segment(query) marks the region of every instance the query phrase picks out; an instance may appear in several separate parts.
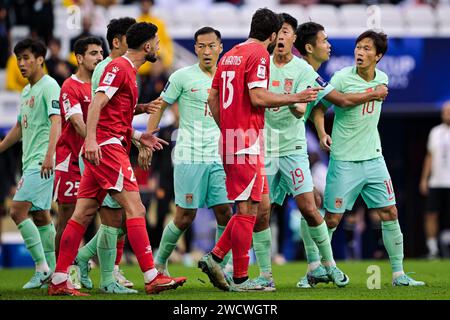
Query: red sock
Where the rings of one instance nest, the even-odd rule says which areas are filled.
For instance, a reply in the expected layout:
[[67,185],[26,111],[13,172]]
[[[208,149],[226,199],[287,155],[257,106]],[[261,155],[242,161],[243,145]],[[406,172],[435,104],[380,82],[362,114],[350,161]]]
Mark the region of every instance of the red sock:
[[251,246],[252,240],[252,236],[254,225],[256,220],[256,216],[245,215],[237,214],[235,220],[232,230],[231,234],[231,238],[233,261],[233,266],[234,270],[233,277],[238,278],[247,277],[248,273],[249,259],[248,252]]
[[235,219],[234,219],[236,215],[233,215],[232,217],[227,224],[225,229],[223,233],[217,242],[215,246],[212,251],[213,254],[222,259],[223,259],[226,254],[231,250],[231,230],[232,230]]
[[125,242],[125,240],[123,237],[122,239],[117,241],[117,252],[116,256],[115,265],[119,265],[120,262],[123,254]]
[[152,251],[146,228],[145,217],[138,217],[136,218],[131,218],[126,220],[127,232],[128,239],[131,246],[135,254],[139,264],[142,272],[146,272],[154,267],[154,263],[153,258]]
[[67,273],[67,269],[73,262],[76,257],[81,241],[86,230],[86,228],[72,219],[70,219],[67,224],[60,241],[60,245],[58,258],[56,267],[55,272]]

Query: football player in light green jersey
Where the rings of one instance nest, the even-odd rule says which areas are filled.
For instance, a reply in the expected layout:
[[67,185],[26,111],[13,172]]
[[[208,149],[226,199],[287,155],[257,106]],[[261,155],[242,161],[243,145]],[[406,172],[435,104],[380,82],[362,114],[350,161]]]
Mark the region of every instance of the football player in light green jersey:
[[[94,96],[102,75],[105,68],[112,60],[125,54],[128,48],[126,40],[126,31],[136,22],[134,18],[126,17],[116,19],[112,19],[108,25],[107,30],[107,38],[111,53],[106,59],[97,64],[91,78],[92,96]],[[97,247],[99,235],[102,238],[108,234],[102,231],[107,228],[100,226],[99,231],[86,245],[79,249],[76,260],[76,264],[80,267],[80,281],[82,286],[88,289],[92,288],[92,282],[88,274],[89,270],[88,265],[89,259],[98,254],[100,262],[106,261],[110,251],[102,247]],[[117,243],[118,247],[116,261],[111,261],[112,267],[102,266],[101,270],[102,272],[101,279],[110,279],[110,271],[113,267],[113,276],[119,285],[114,284],[107,287],[103,286],[102,290],[108,293],[133,293],[123,287],[129,288],[133,287],[133,283],[126,278],[119,266],[123,250],[125,239],[124,230],[120,229]],[[105,226],[112,225],[115,223],[113,218],[118,216],[115,212],[122,209],[118,203],[108,194],[102,204],[99,213]],[[156,101],[145,104],[138,104],[134,114],[145,113],[153,113],[160,108],[160,101]],[[147,149],[138,146],[140,156],[150,153]],[[80,162],[81,172],[84,169],[82,157],[80,157]]]
[[[54,79],[44,73],[43,67],[46,51],[45,45],[40,41],[29,39],[25,39],[16,44],[14,51],[21,74],[30,82],[22,91],[20,101],[21,105],[17,123],[8,133],[4,140],[0,142],[0,153],[22,139],[22,167],[23,175],[17,186],[17,190],[11,206],[10,213],[20,232],[36,266],[36,271],[31,280],[24,285],[23,289],[30,289],[41,288],[50,278],[55,266],[55,238],[56,232],[50,214],[53,189],[54,175],[55,147],[61,130],[59,101],[60,87]],[[32,218],[28,218],[30,213]]]
[[[329,42],[323,26],[313,22],[308,22],[302,24],[297,28],[295,46],[303,56],[304,60],[312,66],[316,72],[324,62],[329,60],[331,51],[331,46]],[[387,87],[383,85],[377,86],[373,85],[372,89],[368,92],[356,93],[358,92],[345,92],[336,88],[323,94],[321,92],[319,97],[314,103],[308,104],[304,118],[305,121],[311,114],[311,120],[315,123],[317,127],[323,126],[324,122],[323,114],[313,107],[324,97],[329,101],[344,108],[347,108],[374,100],[383,100],[387,94]],[[327,282],[327,277],[321,277],[319,271],[324,269],[320,267],[320,258],[319,251],[310,234],[307,221],[302,216],[301,223],[301,233],[308,263],[308,271],[310,278],[308,282],[308,274],[301,278],[297,285],[300,288],[311,288],[310,282]],[[321,196],[316,192],[316,199],[320,199],[317,203],[318,208],[321,206]],[[327,143],[328,136],[322,137],[323,143]]]
[[216,240],[220,238],[232,214],[230,203],[225,186],[225,175],[218,151],[218,140],[220,136],[220,132],[210,112],[207,100],[219,56],[223,49],[220,32],[210,27],[203,27],[194,34],[195,49],[198,59],[198,63],[178,70],[171,75],[162,94],[163,104],[161,110],[151,117],[148,124],[148,130],[156,129],[164,111],[168,106],[178,102],[180,117],[180,122],[174,154],[174,176],[176,213],[174,219],[165,227],[155,261],[155,265],[160,272],[168,274],[167,265],[168,258],[176,246],[178,240],[186,229],[190,227],[195,217],[197,208],[207,207],[212,208],[217,220]]
[[[397,286],[423,286],[424,282],[414,280],[403,272],[403,237],[398,220],[398,216],[393,185],[382,154],[380,137],[377,128],[381,112],[382,101],[370,101],[351,108],[344,108],[334,105],[335,115],[331,140],[327,137],[322,123],[318,128],[318,132],[325,147],[331,146],[331,158],[327,176],[324,204],[326,211],[325,218],[331,237],[346,210],[351,210],[357,197],[360,193],[367,206],[378,214],[382,222],[382,232],[383,242],[388,253],[392,271],[392,285]],[[357,38],[354,52],[355,58],[355,66],[344,68],[336,73],[330,81],[336,89],[345,92],[361,92],[370,91],[377,85],[388,85],[388,78],[386,74],[375,67],[387,50],[388,41],[385,34],[370,30],[363,33]],[[316,108],[318,112],[323,114],[323,108]],[[330,105],[325,99],[324,104]]]

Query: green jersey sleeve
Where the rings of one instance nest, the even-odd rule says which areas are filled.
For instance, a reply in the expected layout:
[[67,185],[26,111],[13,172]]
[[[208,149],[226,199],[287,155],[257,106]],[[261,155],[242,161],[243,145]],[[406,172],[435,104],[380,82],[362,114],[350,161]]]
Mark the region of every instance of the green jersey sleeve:
[[53,115],[60,115],[59,97],[60,95],[60,88],[56,81],[51,81],[46,87],[44,91],[43,89],[43,97],[44,103],[46,107],[48,117],[52,116]]
[[174,102],[178,100],[183,91],[183,82],[181,78],[180,80],[180,72],[175,72],[170,76],[168,81],[162,93],[161,94],[162,99],[169,104],[173,104]]

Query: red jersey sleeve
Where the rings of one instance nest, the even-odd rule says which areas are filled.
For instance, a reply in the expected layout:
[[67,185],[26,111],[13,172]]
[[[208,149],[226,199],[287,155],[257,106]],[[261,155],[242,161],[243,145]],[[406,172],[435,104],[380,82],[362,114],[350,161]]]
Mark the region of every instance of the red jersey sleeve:
[[268,88],[269,71],[270,57],[267,51],[260,50],[252,51],[252,52],[248,59],[246,67],[246,71],[247,75],[246,83],[249,89],[258,88]]
[[115,62],[110,62],[106,67],[100,79],[99,85],[95,92],[103,92],[107,95],[110,100],[122,85],[125,81],[125,70],[122,70],[122,66],[118,66]]
[[220,68],[220,63],[219,61],[219,65],[216,70],[212,83],[212,88],[218,90],[219,90],[219,86],[220,74],[221,73]]
[[79,96],[76,92],[75,88],[71,86],[67,85],[63,85],[60,94],[60,98],[61,114],[67,122],[73,114],[83,114],[80,101],[79,100]]

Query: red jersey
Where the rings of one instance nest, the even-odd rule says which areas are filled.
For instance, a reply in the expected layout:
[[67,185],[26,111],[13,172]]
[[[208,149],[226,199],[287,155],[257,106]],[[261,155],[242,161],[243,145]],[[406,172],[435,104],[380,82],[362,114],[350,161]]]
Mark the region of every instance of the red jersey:
[[136,75],[137,71],[132,62],[124,56],[115,59],[107,65],[100,79],[99,86],[95,92],[104,92],[110,99],[101,111],[97,127],[97,142],[100,146],[108,144],[122,144],[128,152],[131,146],[132,126],[132,122],[138,99],[138,88],[136,80]]
[[261,44],[254,42],[246,42],[235,46],[223,56],[219,62],[212,84],[212,88],[219,90],[220,106],[220,124],[222,144],[221,152],[224,154],[260,154],[260,149],[263,142],[262,131],[264,127],[264,119],[265,109],[261,107],[256,107],[252,105],[250,98],[249,91],[254,88],[267,88],[268,86],[270,59],[267,49]]
[[74,162],[78,163],[78,158],[84,139],[76,131],[69,120],[72,115],[77,114],[82,114],[84,122],[87,118],[88,107],[91,101],[91,84],[83,82],[76,77],[76,75],[72,75],[71,77],[65,80],[62,86],[59,100],[61,111],[61,123],[62,127],[61,134],[56,146],[56,170],[67,172],[69,171],[69,165]]

